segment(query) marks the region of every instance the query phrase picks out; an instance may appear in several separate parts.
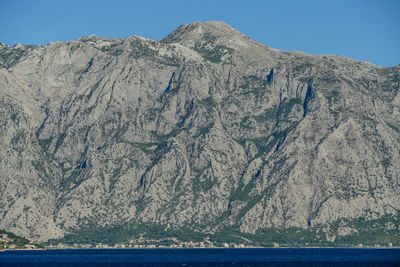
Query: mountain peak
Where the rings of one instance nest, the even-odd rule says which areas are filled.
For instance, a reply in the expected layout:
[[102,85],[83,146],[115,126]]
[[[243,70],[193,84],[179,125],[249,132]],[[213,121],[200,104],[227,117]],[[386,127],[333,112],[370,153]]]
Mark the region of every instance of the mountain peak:
[[228,24],[224,22],[220,21],[209,21],[205,22],[196,22],[189,24],[184,24],[180,26],[170,34],[166,37],[160,40],[160,42],[167,43],[176,43],[189,44],[204,38],[204,36],[209,36],[211,35],[215,37],[229,40],[235,37],[247,38],[246,36]]
[[217,28],[217,27],[221,29],[237,31],[235,28],[228,24],[222,21],[208,21],[202,24],[205,25],[206,25],[210,27],[214,27]]

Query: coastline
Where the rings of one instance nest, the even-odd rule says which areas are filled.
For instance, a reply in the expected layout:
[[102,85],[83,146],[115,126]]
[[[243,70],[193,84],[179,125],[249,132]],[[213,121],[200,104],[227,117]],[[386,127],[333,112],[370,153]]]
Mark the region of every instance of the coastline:
[[377,250],[396,249],[400,249],[400,246],[386,247],[326,247],[258,247],[253,247],[236,248],[230,247],[231,248],[222,247],[180,247],[176,248],[170,247],[141,247],[136,248],[132,247],[122,248],[116,248],[112,247],[104,248],[98,248],[94,247],[90,248],[86,248],[80,247],[76,248],[72,247],[62,248],[51,248],[29,249],[6,249],[0,250],[0,252],[13,251],[42,251],[47,250],[45,251],[63,250],[61,251],[70,250],[156,250],[160,249],[161,250],[200,250],[205,249],[214,250],[212,249],[221,250],[233,250],[262,249],[275,250],[298,249],[347,249],[368,250],[372,249]]

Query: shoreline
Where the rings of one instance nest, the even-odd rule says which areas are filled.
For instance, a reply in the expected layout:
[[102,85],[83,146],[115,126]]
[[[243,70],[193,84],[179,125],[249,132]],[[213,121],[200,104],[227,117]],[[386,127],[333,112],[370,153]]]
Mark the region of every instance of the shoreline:
[[254,249],[277,249],[275,250],[284,249],[358,249],[362,250],[375,249],[400,249],[400,245],[395,247],[278,247],[280,248],[272,247],[256,247],[234,248],[216,247],[208,248],[204,247],[182,248],[159,247],[151,248],[113,248],[71,248],[73,247],[65,248],[54,248],[32,249],[8,249],[0,250],[0,252],[13,251],[27,251],[60,250],[147,250],[145,249],[152,250],[158,249],[167,250],[193,249],[227,249],[231,250]]

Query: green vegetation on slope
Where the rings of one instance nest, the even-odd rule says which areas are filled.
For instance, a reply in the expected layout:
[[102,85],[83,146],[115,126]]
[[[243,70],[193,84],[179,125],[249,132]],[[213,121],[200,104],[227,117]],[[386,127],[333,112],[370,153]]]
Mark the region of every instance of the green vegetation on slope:
[[32,243],[27,239],[23,237],[17,235],[13,233],[2,230],[0,230],[0,250],[5,249],[23,249],[28,247],[26,246],[30,246],[30,248],[44,248],[44,244],[40,244]]
[[[80,230],[61,239],[53,239],[48,241],[49,244],[55,244],[59,243],[70,244],[76,243],[81,244],[95,244],[100,243],[112,245],[118,243],[126,243],[131,239],[142,237],[149,242],[157,240],[159,244],[167,239],[174,238],[183,242],[192,241],[196,242],[204,240],[207,236],[217,246],[222,246],[223,243],[232,243],[268,247],[272,247],[277,242],[280,246],[289,247],[316,246],[325,247],[352,247],[361,244],[364,246],[387,246],[391,244],[394,246],[400,246],[400,234],[398,230],[400,220],[399,216],[387,216],[379,219],[366,221],[361,219],[352,221],[346,220],[339,220],[327,226],[317,226],[306,229],[294,227],[283,229],[269,228],[256,230],[256,234],[244,233],[233,227],[224,226],[214,233],[204,233],[193,230],[191,227],[185,227],[178,229],[166,229],[166,225],[159,225],[143,224],[132,222],[124,225],[109,227]],[[347,234],[343,234],[343,229],[351,229]]]

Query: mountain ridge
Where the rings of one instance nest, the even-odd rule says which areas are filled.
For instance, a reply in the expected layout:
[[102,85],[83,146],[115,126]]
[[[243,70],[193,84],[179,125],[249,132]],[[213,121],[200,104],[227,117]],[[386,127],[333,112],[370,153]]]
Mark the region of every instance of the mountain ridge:
[[[51,42],[41,45],[20,44],[10,45],[5,44],[0,42],[0,45],[3,47],[12,48],[24,46],[31,47],[44,47],[53,44],[57,44],[69,43],[82,40],[94,38],[112,41],[112,40],[120,42],[130,39],[134,38],[138,38],[144,40],[150,41],[156,43],[163,43],[168,37],[173,38],[174,35],[183,32],[182,31],[187,29],[191,30],[200,28],[205,27],[209,31],[212,27],[216,25],[223,26],[223,28],[216,28],[220,31],[225,28],[234,33],[250,41],[254,44],[260,45],[267,48],[272,50],[286,53],[303,55],[308,56],[339,58],[356,62],[370,64],[380,68],[393,68],[400,67],[400,64],[395,66],[390,67],[386,67],[380,66],[368,61],[362,61],[353,59],[349,57],[339,55],[323,54],[311,54],[300,51],[285,51],[274,48],[262,43],[260,43],[248,37],[228,24],[222,21],[212,21],[202,22],[198,21],[193,23],[183,24],[175,29],[168,35],[164,37],[157,41],[144,37],[136,35],[132,35],[125,38],[107,37],[103,37],[95,34],[91,34],[87,36],[80,37],[74,40],[70,41],[57,41]],[[182,33],[187,34],[189,32],[184,32]]]

